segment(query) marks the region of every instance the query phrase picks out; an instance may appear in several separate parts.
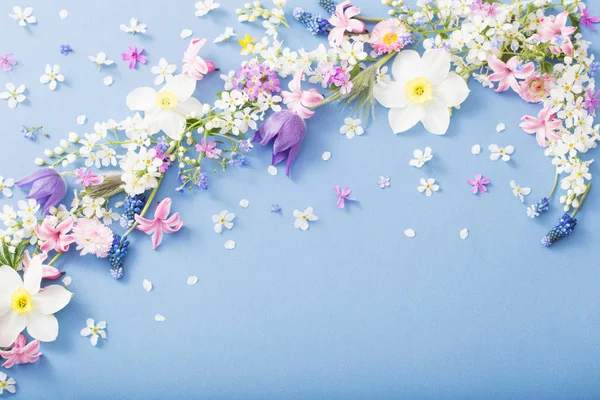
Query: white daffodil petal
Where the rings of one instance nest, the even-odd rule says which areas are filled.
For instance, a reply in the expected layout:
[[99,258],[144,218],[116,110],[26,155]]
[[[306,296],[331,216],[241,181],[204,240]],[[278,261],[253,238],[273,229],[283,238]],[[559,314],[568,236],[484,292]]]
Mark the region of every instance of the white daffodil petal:
[[24,316],[13,312],[12,312],[0,317],[0,347],[8,347],[12,345],[16,339],[19,334],[25,329],[27,322]]
[[36,256],[31,259],[29,266],[25,272],[23,278],[23,285],[28,292],[32,295],[36,295],[39,291],[42,278],[43,272],[42,262],[39,256]]
[[448,107],[454,107],[462,104],[469,95],[470,91],[464,79],[452,71],[446,79],[433,89],[436,97],[442,100],[443,103]]
[[423,110],[420,106],[410,105],[403,108],[398,108],[390,109],[388,116],[390,126],[395,134],[399,133],[404,132],[415,126],[422,118],[424,115]]
[[45,288],[34,296],[32,299],[36,312],[47,315],[53,314],[63,309],[70,301],[73,294],[60,285],[52,285]]
[[26,315],[27,327],[27,333],[33,338],[45,342],[50,342],[55,340],[58,335],[59,328],[57,319],[52,315],[45,315],[35,311],[35,310]]
[[403,50],[395,57],[392,67],[392,74],[395,80],[400,81],[407,81],[416,77],[422,76],[421,59],[417,51],[411,50]]
[[388,108],[402,108],[408,105],[403,82],[390,82],[385,86],[380,84],[376,84],[373,88],[373,93],[375,98],[383,107]]
[[433,85],[437,85],[443,82],[449,75],[451,59],[450,55],[445,49],[437,49],[432,51],[425,53],[421,61],[421,68],[420,75],[428,79]]
[[450,123],[450,113],[448,108],[440,101],[434,98],[434,100],[424,105],[425,111],[425,117],[421,119],[421,121],[426,129],[431,133],[438,135],[442,135],[446,133]]
[[19,274],[12,268],[8,266],[2,266],[0,269],[0,292],[12,293],[20,287],[23,286],[23,282]]
[[185,102],[191,97],[195,90],[196,86],[196,80],[190,76],[181,74],[173,77],[161,90],[161,91],[173,93],[181,103]]
[[172,111],[168,110],[163,110],[155,116],[156,122],[164,132],[166,134],[171,138],[175,140],[181,139],[183,131],[184,131],[186,122],[186,118],[182,115]]
[[156,92],[153,88],[147,87],[140,87],[135,89],[127,95],[126,102],[127,107],[131,110],[140,111],[150,112],[156,108]]

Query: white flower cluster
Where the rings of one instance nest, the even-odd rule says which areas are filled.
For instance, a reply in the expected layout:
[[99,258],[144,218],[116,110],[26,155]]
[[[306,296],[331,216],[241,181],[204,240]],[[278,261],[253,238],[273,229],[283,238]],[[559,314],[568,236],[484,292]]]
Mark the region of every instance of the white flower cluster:
[[253,22],[260,18],[264,20],[262,24],[265,29],[268,36],[277,37],[277,30],[280,25],[284,25],[287,26],[287,24],[283,8],[286,4],[286,0],[273,0],[274,7],[269,10],[263,7],[262,3],[259,1],[255,1],[251,3],[246,3],[243,9],[237,9],[236,12],[237,13],[239,22]]

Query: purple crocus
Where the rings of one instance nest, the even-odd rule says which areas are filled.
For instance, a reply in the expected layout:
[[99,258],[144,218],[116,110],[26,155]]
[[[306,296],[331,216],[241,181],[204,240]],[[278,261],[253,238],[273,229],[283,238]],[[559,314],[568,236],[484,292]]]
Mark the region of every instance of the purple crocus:
[[584,9],[582,13],[582,16],[580,20],[580,24],[583,26],[586,26],[592,30],[595,31],[595,27],[592,25],[600,22],[600,18],[597,16],[590,16],[590,10],[588,9]]
[[258,142],[262,145],[266,145],[273,141],[273,148],[272,165],[275,165],[287,158],[286,167],[286,175],[290,178],[290,170],[293,163],[298,154],[303,141],[306,130],[306,125],[303,119],[293,112],[287,110],[283,110],[274,114],[263,123],[256,132],[252,139],[252,142]]
[[42,168],[14,183],[18,187],[29,190],[29,194],[27,195],[27,199],[35,199],[37,203],[43,206],[42,214],[47,214],[50,208],[59,204],[66,194],[67,188],[66,183],[59,173],[55,169],[49,168]]

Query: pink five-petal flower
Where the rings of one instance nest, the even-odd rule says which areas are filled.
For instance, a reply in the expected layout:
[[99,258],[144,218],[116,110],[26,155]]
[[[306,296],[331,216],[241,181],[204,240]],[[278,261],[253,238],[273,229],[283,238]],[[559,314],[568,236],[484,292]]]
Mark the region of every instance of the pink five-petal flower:
[[304,119],[308,119],[314,115],[314,111],[309,110],[308,108],[317,106],[323,101],[324,97],[314,88],[306,91],[302,91],[301,86],[301,82],[303,75],[303,71],[298,71],[288,85],[291,92],[286,91],[282,91],[283,102],[287,105],[288,109]]
[[577,28],[573,26],[566,26],[569,12],[565,11],[556,16],[554,20],[546,17],[541,18],[539,27],[538,28],[538,34],[541,40],[550,41],[558,36],[562,37],[560,41],[561,42],[560,46],[555,46],[551,47],[551,51],[558,55],[561,51],[570,56],[573,56],[573,48],[570,36],[575,32]]
[[156,249],[162,241],[163,235],[165,233],[172,233],[180,230],[183,225],[178,213],[176,213],[169,217],[168,216],[170,212],[172,202],[171,198],[166,198],[157,204],[154,214],[154,219],[150,220],[142,217],[136,214],[135,219],[138,223],[137,229],[147,234],[152,234],[152,239],[153,249]]
[[187,49],[184,53],[182,71],[185,74],[197,80],[202,80],[205,75],[214,71],[215,71],[215,67],[214,62],[201,58],[198,54],[202,47],[203,47],[207,40],[194,38],[191,41]]
[[357,200],[348,196],[353,192],[348,187],[340,188],[340,186],[335,186],[334,191],[335,189],[335,192],[338,197],[337,204],[336,202],[337,207],[341,209],[345,207],[345,200],[353,201]]
[[[62,276],[62,272],[56,268],[51,266],[42,264],[42,278],[44,279],[55,280]],[[24,253],[23,266],[23,270],[26,271],[29,266],[31,262],[31,258],[28,250],[25,250]],[[41,262],[45,261],[47,257],[47,253],[42,253],[38,255],[40,263]]]
[[580,24],[583,26],[586,26],[592,30],[595,31],[595,27],[592,25],[600,22],[600,18],[597,16],[590,16],[590,10],[588,9],[584,9],[582,13],[582,16],[580,20]]
[[4,56],[0,55],[0,69],[6,71],[4,72],[8,72],[11,71],[13,66],[16,65],[17,61],[16,60],[11,58],[12,54],[13,53],[9,53],[5,55]]
[[539,113],[537,118],[530,116],[523,116],[522,119],[523,122],[519,125],[527,134],[535,134],[537,142],[541,147],[546,147],[546,139],[553,140],[557,140],[562,137],[555,132],[562,126],[562,121],[559,119],[555,119],[556,112],[550,105],[546,105]]
[[328,38],[331,45],[335,47],[340,47],[344,40],[344,36],[346,32],[358,33],[362,33],[366,31],[365,23],[357,19],[352,18],[359,15],[361,11],[360,8],[350,5],[350,0],[347,0],[339,4],[338,4],[334,13],[329,20],[333,27],[330,32]]
[[83,188],[87,188],[89,186],[94,186],[99,184],[103,182],[104,177],[100,175],[96,175],[91,171],[86,168],[82,167],[75,170],[75,174],[77,178],[75,181],[76,184],[81,184]]
[[38,340],[34,340],[27,344],[25,335],[19,334],[13,346],[10,350],[2,351],[0,349],[0,356],[7,360],[2,366],[7,369],[8,369],[15,365],[33,363],[37,361],[42,354],[39,352],[40,348],[40,343]]
[[487,60],[494,73],[489,76],[489,80],[493,82],[500,82],[495,92],[502,92],[508,90],[509,87],[513,89],[516,93],[520,93],[520,87],[517,79],[526,79],[534,73],[535,67],[533,63],[522,64],[518,56],[514,56],[505,63],[499,59],[494,54],[490,54]]
[[214,140],[207,143],[205,138],[201,138],[201,144],[196,144],[196,150],[199,152],[204,152],[207,158],[212,159],[218,159],[223,151],[217,148],[217,144]]
[[477,194],[479,192],[483,193],[487,192],[487,189],[485,185],[489,184],[490,182],[489,178],[484,178],[482,174],[477,174],[476,176],[475,174],[475,179],[468,179],[467,181],[471,186],[472,184],[471,191],[473,194]]
[[142,64],[146,64],[146,56],[142,54],[144,52],[144,48],[140,47],[138,50],[136,46],[128,46],[129,53],[122,53],[122,61],[129,61],[129,68],[134,69],[138,62]]
[[40,241],[44,243],[39,247],[44,254],[51,250],[58,252],[65,252],[69,249],[69,245],[75,241],[74,236],[69,234],[73,227],[74,221],[72,217],[66,219],[54,226],[53,217],[46,217],[41,224],[35,227],[35,231]]

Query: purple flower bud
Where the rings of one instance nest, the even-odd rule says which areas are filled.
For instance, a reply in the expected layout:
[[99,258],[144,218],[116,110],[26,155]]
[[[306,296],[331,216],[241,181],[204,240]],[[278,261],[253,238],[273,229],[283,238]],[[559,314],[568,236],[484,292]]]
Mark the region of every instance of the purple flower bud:
[[47,214],[50,208],[59,204],[66,194],[67,186],[64,180],[56,170],[51,168],[41,168],[24,178],[16,182],[15,185],[24,189],[30,189],[26,199],[35,199],[37,203],[43,206],[42,214]]
[[296,114],[285,109],[274,114],[265,121],[259,128],[252,139],[252,142],[258,142],[262,145],[266,145],[273,140],[273,150],[272,165],[275,165],[287,158],[286,169],[286,175],[290,178],[290,169],[294,161],[298,154],[304,138],[306,127],[304,120]]

